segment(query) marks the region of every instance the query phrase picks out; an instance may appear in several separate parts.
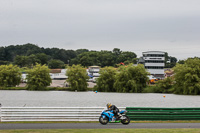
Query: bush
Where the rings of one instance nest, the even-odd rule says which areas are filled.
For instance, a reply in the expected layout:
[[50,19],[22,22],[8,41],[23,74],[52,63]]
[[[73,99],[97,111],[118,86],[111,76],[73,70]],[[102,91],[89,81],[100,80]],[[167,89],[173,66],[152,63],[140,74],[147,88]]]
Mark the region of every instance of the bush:
[[28,88],[24,87],[0,87],[0,90],[26,90]]
[[11,64],[9,65],[1,65],[0,68],[0,86],[3,87],[9,87],[19,85],[19,84],[21,80],[21,75],[19,67],[15,66]]
[[85,91],[87,90],[87,85],[88,87],[87,80],[89,79],[89,75],[88,77],[85,67],[84,69],[81,65],[74,65],[72,66],[67,68],[67,70],[66,74],[68,77],[67,81],[72,89],[72,90]]
[[65,68],[65,65],[63,61],[54,59],[52,61],[51,59],[48,63],[48,67],[51,69],[61,68]]
[[117,92],[132,92],[141,93],[146,86],[147,80],[148,82],[148,76],[147,78],[148,73],[145,69],[143,65],[140,64],[136,66],[134,66],[131,64],[126,67],[124,66],[120,67],[119,72],[116,76],[116,81],[114,85],[114,89],[115,88]]
[[174,87],[175,93],[180,94],[190,94],[196,95],[200,94],[200,59],[198,58],[190,58],[186,60],[184,64],[177,64],[176,67],[173,68],[175,73],[175,82]]
[[47,66],[45,65],[41,66],[40,64],[36,64],[36,66],[32,67],[34,68],[27,71],[27,86],[29,90],[42,90],[46,87],[50,85],[51,81],[52,81],[49,73],[50,72]]
[[162,93],[162,90],[156,86],[155,85],[153,86],[147,86],[145,89],[144,87],[143,93]]
[[173,84],[173,80],[172,77],[168,77],[162,80],[157,81],[156,83],[156,87],[164,93],[168,93],[171,91],[168,91],[172,88]]
[[106,67],[100,70],[100,76],[97,80],[97,84],[96,87],[97,85],[96,89],[99,91],[110,92],[115,92],[116,90],[115,91],[114,86],[116,75],[116,70],[112,67]]

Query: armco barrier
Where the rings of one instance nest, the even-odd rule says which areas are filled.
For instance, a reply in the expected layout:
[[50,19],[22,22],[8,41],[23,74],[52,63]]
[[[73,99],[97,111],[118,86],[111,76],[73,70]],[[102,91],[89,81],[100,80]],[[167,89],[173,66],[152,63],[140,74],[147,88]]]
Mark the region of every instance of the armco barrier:
[[[101,111],[105,109],[104,107],[0,107],[0,120],[1,122],[12,121],[98,121]],[[127,114],[131,119],[132,120],[200,120],[200,108],[161,108],[139,107],[127,107],[126,110],[128,111]],[[119,110],[125,109],[125,107],[120,107]]]
[[200,120],[200,108],[159,108],[141,107],[127,107],[126,110],[128,111],[127,114],[130,118],[132,120]]
[[[16,121],[98,121],[98,119],[103,109],[104,111],[105,107],[2,107],[1,109],[0,107],[0,112],[1,122]],[[125,109],[125,107],[121,107],[118,109]]]

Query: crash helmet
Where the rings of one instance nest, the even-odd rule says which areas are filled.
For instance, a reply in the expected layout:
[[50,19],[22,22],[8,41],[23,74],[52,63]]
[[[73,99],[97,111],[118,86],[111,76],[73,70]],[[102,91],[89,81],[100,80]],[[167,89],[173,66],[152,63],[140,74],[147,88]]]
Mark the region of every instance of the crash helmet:
[[107,106],[108,110],[112,105],[111,103],[108,103]]

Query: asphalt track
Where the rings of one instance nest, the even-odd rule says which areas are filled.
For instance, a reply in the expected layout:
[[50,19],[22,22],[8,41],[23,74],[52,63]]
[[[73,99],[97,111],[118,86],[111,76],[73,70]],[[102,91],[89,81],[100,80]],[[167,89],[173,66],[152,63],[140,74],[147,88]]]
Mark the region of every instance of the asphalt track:
[[153,129],[159,129],[166,128],[164,129],[179,128],[200,128],[200,123],[131,123],[128,125],[123,125],[120,123],[109,123],[106,125],[102,125],[98,123],[40,123],[29,123],[23,124],[19,123],[15,124],[9,123],[0,123],[0,130],[15,129],[122,129],[127,128],[125,129],[131,128],[135,128],[135,129],[139,128],[142,129],[146,128]]

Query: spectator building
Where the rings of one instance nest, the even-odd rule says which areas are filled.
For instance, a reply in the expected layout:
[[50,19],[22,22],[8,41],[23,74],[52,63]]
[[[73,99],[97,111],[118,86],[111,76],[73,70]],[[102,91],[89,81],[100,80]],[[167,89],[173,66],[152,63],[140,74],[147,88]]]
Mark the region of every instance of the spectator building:
[[138,64],[144,64],[145,70],[146,68],[148,72],[152,75],[157,78],[159,78],[163,79],[165,75],[164,73],[165,59],[165,52],[159,51],[146,51],[148,52],[143,52],[142,54],[143,56],[138,60]]
[[100,66],[90,66],[88,69],[88,75],[91,75],[93,77],[99,77],[100,76],[99,72],[100,70]]

